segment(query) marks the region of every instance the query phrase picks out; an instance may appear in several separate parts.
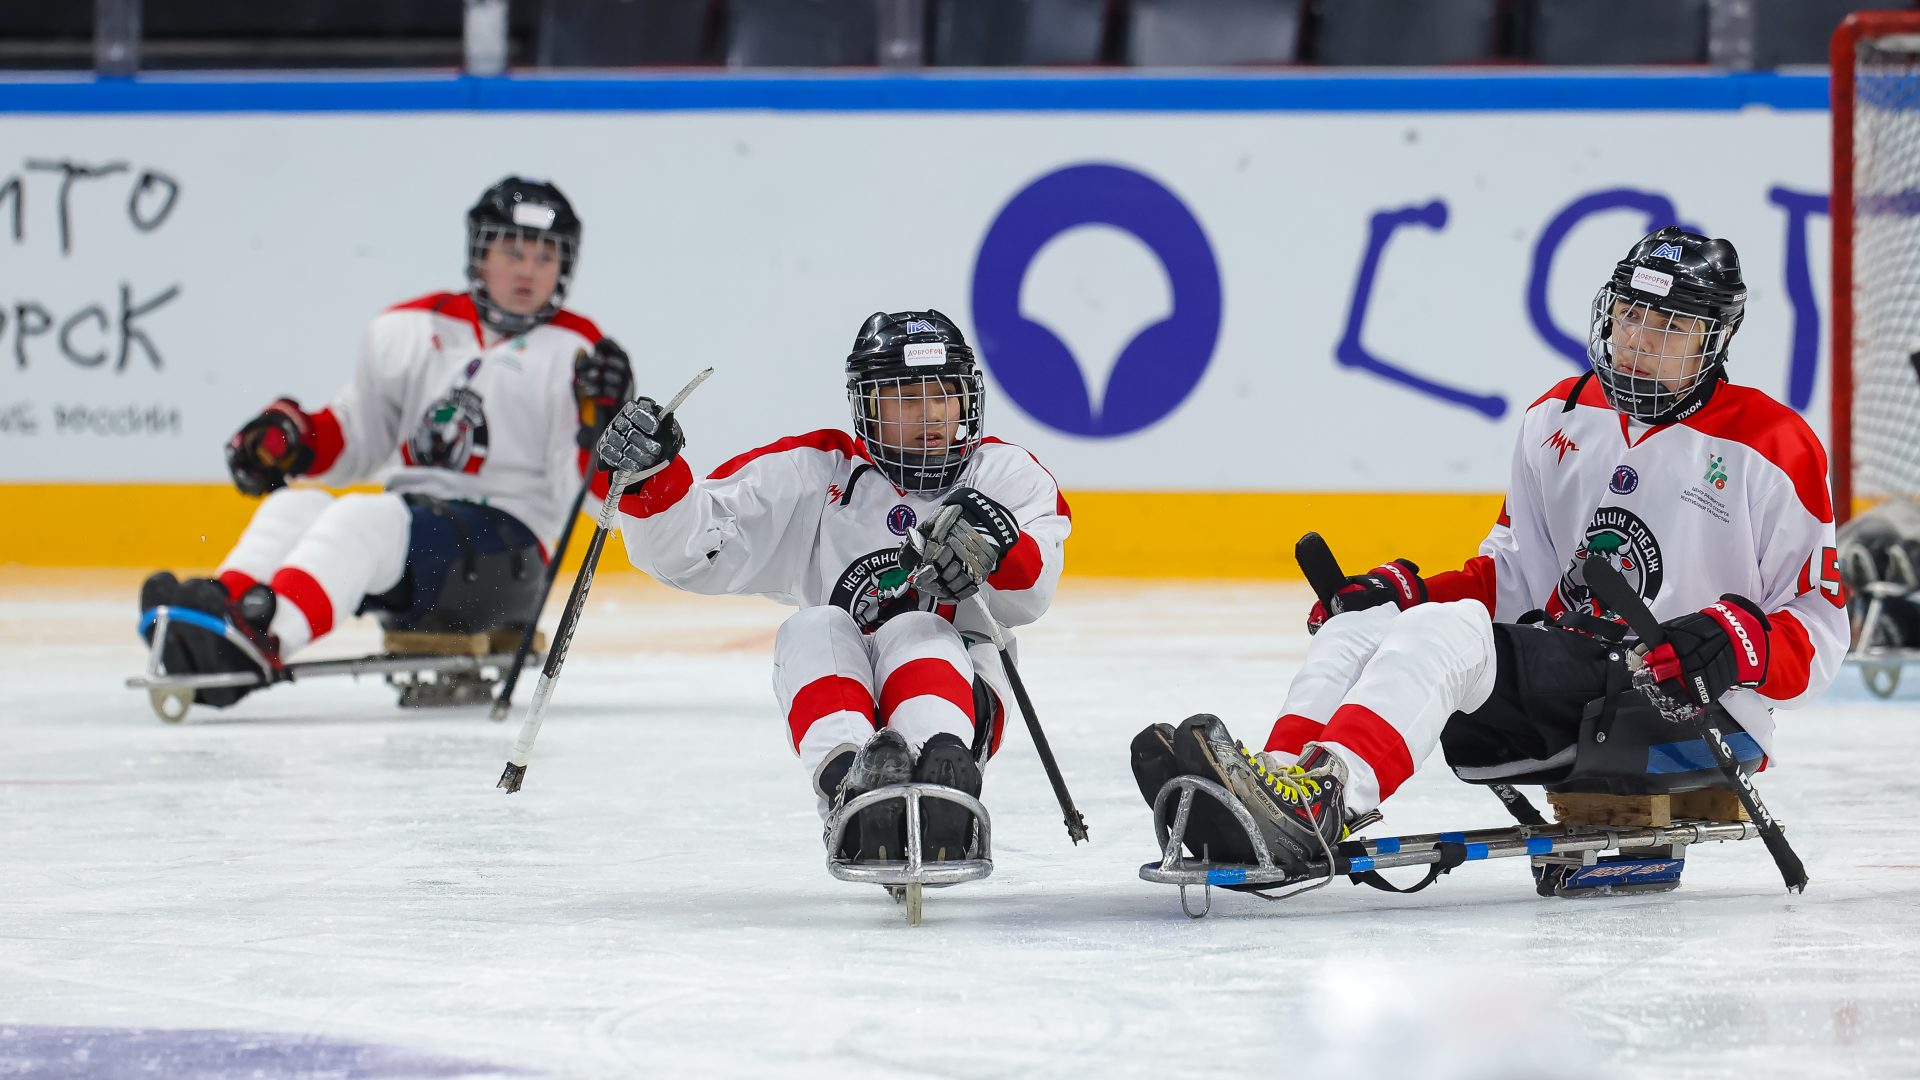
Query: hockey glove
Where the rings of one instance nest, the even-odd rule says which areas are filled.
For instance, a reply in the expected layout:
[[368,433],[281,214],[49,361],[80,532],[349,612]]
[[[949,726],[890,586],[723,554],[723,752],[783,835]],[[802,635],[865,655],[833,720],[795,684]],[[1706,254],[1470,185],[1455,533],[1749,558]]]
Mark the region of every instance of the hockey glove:
[[925,530],[913,529],[899,556],[900,565],[916,588],[940,601],[957,604],[973,596],[996,565],[1001,554],[983,533],[963,521],[963,506],[952,501],[942,505]]
[[1691,613],[1663,623],[1668,639],[1644,657],[1661,690],[1675,699],[1705,709],[1734,687],[1758,687],[1765,679],[1769,664],[1768,619],[1751,600],[1732,594],[1725,594],[1720,601],[1697,613]]
[[315,458],[315,432],[311,417],[291,398],[280,398],[232,437],[226,447],[226,461],[236,488],[244,495],[260,496],[285,486],[289,477],[302,475],[310,469]]
[[[959,523],[978,531],[992,551],[992,558],[988,573],[998,569],[1006,553],[1019,540],[1020,530],[1018,523],[1007,509],[996,501],[969,487],[959,487],[950,492],[942,502],[942,506],[956,506],[960,508]],[[937,541],[942,537],[931,537]]]
[[1361,575],[1349,576],[1332,598],[1332,612],[1328,611],[1326,605],[1318,601],[1312,606],[1307,621],[1308,633],[1315,633],[1333,615],[1345,612],[1365,610],[1393,602],[1402,610],[1428,601],[1427,588],[1416,564],[1406,559],[1397,559]]
[[574,365],[573,390],[579,409],[580,428],[578,442],[582,449],[592,449],[606,425],[632,393],[632,370],[628,355],[610,338],[602,338],[590,352],[584,349],[577,352]]
[[676,417],[664,414],[662,407],[651,399],[642,397],[624,404],[598,439],[597,454],[602,465],[609,470],[650,475],[672,461],[685,447],[685,438]]

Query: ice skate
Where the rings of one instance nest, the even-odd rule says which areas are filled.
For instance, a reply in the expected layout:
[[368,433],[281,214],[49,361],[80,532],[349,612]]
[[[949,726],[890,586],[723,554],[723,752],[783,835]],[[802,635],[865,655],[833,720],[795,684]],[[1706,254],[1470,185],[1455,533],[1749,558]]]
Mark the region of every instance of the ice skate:
[[[1337,758],[1322,748],[1312,747],[1301,764],[1280,762],[1274,755],[1253,752],[1234,739],[1216,716],[1201,715],[1184,722],[1176,733],[1175,746],[1182,760],[1193,765],[1196,774],[1220,784],[1248,809],[1275,864],[1295,875],[1306,877],[1312,864],[1330,865],[1334,849],[1348,834],[1344,804],[1345,770]],[[1256,862],[1250,845],[1246,846],[1244,862]],[[1205,824],[1200,801],[1196,799],[1195,814]],[[1232,846],[1230,834],[1215,861]]]
[[221,582],[203,577],[179,583],[171,573],[161,572],[150,576],[142,586],[140,632],[155,652],[154,675],[187,678],[174,703],[183,714],[186,700],[217,707],[226,707],[279,677],[278,645],[268,630],[278,601],[269,587],[257,584],[234,600]]
[[[956,790],[977,799],[983,786],[981,770],[971,750],[954,735],[941,733],[931,737],[923,747],[913,773],[914,782]],[[920,848],[924,862],[941,862],[966,858],[972,842],[976,816],[963,804],[942,799],[922,801]]]
[[[907,783],[912,777],[912,754],[903,737],[891,729],[883,729],[872,737],[854,757],[840,786],[835,805],[836,815],[854,799],[879,789]],[[897,861],[905,857],[905,808],[902,799],[885,799],[846,814],[846,828],[840,847],[841,856],[859,862]]]

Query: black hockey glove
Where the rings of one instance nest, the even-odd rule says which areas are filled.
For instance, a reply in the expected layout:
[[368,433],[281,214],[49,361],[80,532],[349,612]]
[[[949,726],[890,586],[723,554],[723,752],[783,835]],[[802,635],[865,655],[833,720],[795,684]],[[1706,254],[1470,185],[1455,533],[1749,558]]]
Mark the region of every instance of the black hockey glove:
[[1700,708],[1707,708],[1733,687],[1758,687],[1765,679],[1769,665],[1768,619],[1750,599],[1727,593],[1715,605],[1662,623],[1668,639],[1644,657],[1661,690],[1670,696]]
[[1333,615],[1349,611],[1365,610],[1394,602],[1402,611],[1428,600],[1427,588],[1416,564],[1407,559],[1397,559],[1361,575],[1349,576],[1332,598],[1333,609],[1330,613],[1324,603],[1316,601],[1310,610],[1307,622],[1308,633],[1315,633]]
[[974,489],[962,486],[949,493],[925,530],[915,530],[900,554],[901,565],[917,587],[940,600],[958,604],[972,597],[1021,536],[1018,523],[1004,506]]
[[662,407],[651,399],[642,396],[623,405],[597,441],[597,453],[600,463],[609,470],[651,475],[669,463],[685,448],[685,438],[676,417],[664,414]]
[[606,426],[632,392],[632,371],[628,354],[610,338],[602,338],[590,351],[583,349],[576,353],[573,380],[574,395],[579,408],[580,430],[577,439],[582,449],[593,449]]
[[232,437],[226,447],[227,464],[235,486],[244,495],[259,496],[286,486],[289,477],[302,475],[310,469],[315,459],[315,434],[312,419],[291,397],[277,400]]

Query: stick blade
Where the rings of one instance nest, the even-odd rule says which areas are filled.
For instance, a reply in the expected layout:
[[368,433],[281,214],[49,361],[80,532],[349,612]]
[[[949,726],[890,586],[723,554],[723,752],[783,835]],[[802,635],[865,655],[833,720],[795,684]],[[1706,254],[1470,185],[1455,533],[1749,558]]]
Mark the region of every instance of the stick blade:
[[1065,823],[1073,844],[1077,846],[1080,842],[1089,842],[1087,826],[1082,815],[1076,811],[1066,816]]
[[510,762],[505,768],[496,786],[510,794],[520,790],[527,766],[514,764]]

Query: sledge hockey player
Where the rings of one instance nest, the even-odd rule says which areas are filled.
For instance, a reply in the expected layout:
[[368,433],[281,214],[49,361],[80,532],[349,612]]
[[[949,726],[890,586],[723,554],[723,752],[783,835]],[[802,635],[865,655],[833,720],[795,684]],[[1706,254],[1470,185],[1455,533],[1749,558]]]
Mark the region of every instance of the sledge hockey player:
[[[855,431],[822,430],[780,440],[727,461],[704,480],[695,480],[680,454],[685,440],[678,421],[646,397],[627,403],[599,441],[601,462],[610,470],[640,471],[671,463],[620,500],[622,534],[632,563],[657,580],[699,594],[758,594],[801,608],[778,629],[772,686],[794,750],[812,777],[822,816],[858,794],[911,780],[943,785],[978,797],[982,777],[971,745],[989,732],[996,746],[1008,690],[1005,673],[972,598],[978,593],[995,620],[1010,627],[1030,623],[1045,613],[1060,575],[1070,515],[1054,479],[1025,449],[982,436],[983,379],[959,327],[936,310],[873,314],[861,327],[844,367]],[[886,800],[861,813],[845,834],[842,857],[869,862],[904,858],[904,817],[898,800]],[[923,852],[928,860],[964,859],[972,821],[966,809],[944,800],[924,801]]]
[[[1505,507],[1477,555],[1460,569],[1422,577],[1416,565],[1399,559],[1345,580],[1331,614],[1316,603],[1307,623],[1317,634],[1264,743],[1245,747],[1209,714],[1145,729],[1132,744],[1135,774],[1149,805],[1168,778],[1187,773],[1218,782],[1247,807],[1279,866],[1303,878],[1407,780],[1439,742],[1455,770],[1573,761],[1584,707],[1608,693],[1610,669],[1624,664],[1619,620],[1590,597],[1582,567],[1597,558],[1616,565],[1662,621],[1669,640],[1646,655],[1661,690],[1698,708],[1714,708],[1724,731],[1744,730],[1764,752],[1772,745],[1772,709],[1801,706],[1828,686],[1847,644],[1823,446],[1800,417],[1758,390],[1726,382],[1728,344],[1741,322],[1747,294],[1733,244],[1668,226],[1637,242],[1600,288],[1591,308],[1588,373],[1562,381],[1533,404],[1522,419]],[[1255,862],[1247,836],[1213,800],[1195,799],[1185,844],[1217,862]]]
[[[365,332],[353,378],[327,407],[311,412],[289,397],[275,401],[229,440],[225,458],[237,489],[264,499],[215,577],[179,581],[165,570],[150,577],[141,589],[142,633],[151,639],[153,610],[162,605],[203,613],[208,620],[170,619],[162,653],[167,674],[260,671],[257,663],[216,628],[239,633],[264,660],[263,683],[271,681],[284,660],[359,611],[386,612],[397,628],[472,633],[520,624],[536,615],[544,560],[591,461],[596,409],[602,424],[628,395],[632,376],[627,356],[591,322],[561,306],[579,258],[582,222],[553,184],[509,176],[487,190],[467,213],[467,291],[434,293],[396,306],[377,317]],[[398,452],[399,461],[382,493],[335,496],[317,488],[287,486],[294,477],[332,486],[364,481]],[[202,704],[229,706],[256,686],[198,690]]]

